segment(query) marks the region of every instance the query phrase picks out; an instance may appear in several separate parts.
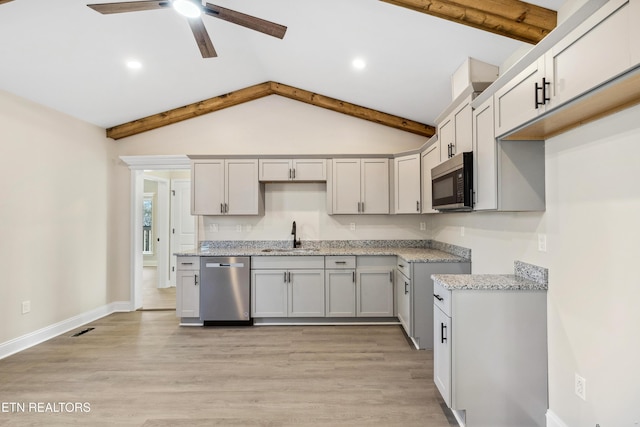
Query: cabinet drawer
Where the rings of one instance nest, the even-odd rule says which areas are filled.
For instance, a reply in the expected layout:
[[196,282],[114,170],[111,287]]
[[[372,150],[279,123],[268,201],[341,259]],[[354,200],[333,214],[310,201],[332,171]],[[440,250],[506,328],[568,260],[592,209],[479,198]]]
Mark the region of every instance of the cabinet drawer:
[[410,263],[400,258],[397,258],[397,268],[403,275],[409,279],[411,279],[411,267]]
[[356,256],[325,256],[325,268],[330,269],[354,269],[356,266]]
[[177,270],[200,270],[200,261],[198,256],[187,256],[185,257],[177,257]]
[[438,283],[434,281],[434,286],[433,290],[434,296],[433,295],[434,305],[442,310],[447,316],[451,317],[451,291],[444,288]]

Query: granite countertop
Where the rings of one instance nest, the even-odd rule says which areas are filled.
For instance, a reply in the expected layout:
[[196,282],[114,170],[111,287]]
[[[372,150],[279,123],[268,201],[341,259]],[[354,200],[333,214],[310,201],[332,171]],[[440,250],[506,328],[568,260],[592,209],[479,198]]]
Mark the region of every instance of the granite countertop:
[[435,283],[449,290],[548,290],[548,269],[519,261],[515,261],[514,266],[514,274],[434,274],[431,276]]
[[376,247],[377,241],[367,241],[367,245],[359,241],[355,244],[344,243],[338,244],[318,243],[301,248],[293,249],[289,247],[284,247],[280,244],[272,244],[262,241],[257,242],[237,242],[233,244],[223,244],[216,242],[211,245],[201,245],[201,249],[176,253],[173,255],[182,256],[315,256],[398,256],[408,262],[470,262],[470,251],[459,247],[440,246],[430,241],[426,241],[421,247],[406,247],[407,242],[397,241],[397,246],[391,241],[380,242]]

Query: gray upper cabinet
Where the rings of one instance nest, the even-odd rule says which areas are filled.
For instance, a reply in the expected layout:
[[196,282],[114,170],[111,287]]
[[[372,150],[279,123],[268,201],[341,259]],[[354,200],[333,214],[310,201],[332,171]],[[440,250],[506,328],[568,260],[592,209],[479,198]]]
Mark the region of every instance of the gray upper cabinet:
[[330,182],[327,183],[328,214],[386,214],[390,213],[389,204],[389,160],[385,158],[360,159],[356,158],[332,159],[331,166]]
[[261,188],[258,179],[258,159],[209,159],[192,161],[191,175],[192,195],[191,215],[260,215],[263,203]]
[[405,156],[394,158],[394,213],[399,214],[416,214],[421,213],[421,197],[420,154],[414,154]]
[[307,159],[300,158],[296,159],[259,159],[259,181],[277,182],[296,181],[319,182],[326,181],[326,159],[319,159],[311,158]]

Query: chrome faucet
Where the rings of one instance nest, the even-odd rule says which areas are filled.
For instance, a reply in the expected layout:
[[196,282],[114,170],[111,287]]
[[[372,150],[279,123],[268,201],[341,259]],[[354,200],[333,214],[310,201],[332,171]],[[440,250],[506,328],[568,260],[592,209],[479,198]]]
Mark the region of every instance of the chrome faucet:
[[296,241],[297,234],[296,227],[296,223],[297,222],[293,221],[291,234],[293,235],[293,247],[294,249],[300,247],[301,247],[301,243],[300,239],[297,239]]

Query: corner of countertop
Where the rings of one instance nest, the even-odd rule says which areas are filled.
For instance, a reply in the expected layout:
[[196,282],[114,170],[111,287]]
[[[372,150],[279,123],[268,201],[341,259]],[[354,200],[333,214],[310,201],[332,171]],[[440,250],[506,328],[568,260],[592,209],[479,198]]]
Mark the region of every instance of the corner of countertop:
[[546,268],[527,263],[522,261],[516,260],[514,263],[514,273],[516,276],[524,278],[545,286],[548,286],[548,269]]

